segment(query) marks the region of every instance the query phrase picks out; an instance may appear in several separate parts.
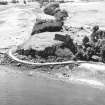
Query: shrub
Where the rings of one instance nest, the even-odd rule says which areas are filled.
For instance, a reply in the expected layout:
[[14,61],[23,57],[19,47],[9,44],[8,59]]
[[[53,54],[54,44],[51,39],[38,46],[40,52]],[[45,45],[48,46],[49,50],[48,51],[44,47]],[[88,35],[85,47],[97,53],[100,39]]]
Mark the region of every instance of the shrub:
[[93,32],[95,32],[99,30],[99,26],[97,25],[93,27]]
[[89,42],[89,38],[86,36],[85,36],[82,41],[83,43],[83,45],[85,45]]
[[101,49],[101,54],[102,62],[104,62],[105,64],[105,44],[104,44]]
[[80,60],[84,60],[84,54],[82,50],[80,51],[79,51],[75,54],[75,58]]
[[66,35],[66,39],[64,43],[66,47],[67,47],[71,50],[73,54],[75,54],[77,49],[76,48],[75,44],[74,44],[73,40],[70,35]]
[[94,55],[94,49],[92,47],[88,47],[86,50],[85,55],[86,60],[91,60],[93,55]]

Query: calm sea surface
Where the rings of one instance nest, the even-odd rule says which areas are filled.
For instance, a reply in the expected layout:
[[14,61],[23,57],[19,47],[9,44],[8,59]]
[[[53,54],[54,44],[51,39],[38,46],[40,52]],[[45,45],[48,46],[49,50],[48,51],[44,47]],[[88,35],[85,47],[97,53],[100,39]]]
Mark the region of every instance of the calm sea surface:
[[28,72],[14,72],[10,70],[8,69],[10,68],[0,67],[0,105],[105,105],[105,91],[104,89],[94,88],[90,86],[87,85],[67,83],[67,82],[53,80],[46,77],[40,75],[36,73],[34,73],[34,76],[30,76],[26,73]]

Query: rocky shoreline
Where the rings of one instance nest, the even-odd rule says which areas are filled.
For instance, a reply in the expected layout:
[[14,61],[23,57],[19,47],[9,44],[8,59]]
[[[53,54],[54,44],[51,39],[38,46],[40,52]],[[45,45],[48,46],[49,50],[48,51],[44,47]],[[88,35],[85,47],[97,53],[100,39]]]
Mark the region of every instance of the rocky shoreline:
[[[8,48],[3,50],[2,51],[0,55],[1,60],[0,63],[2,65],[8,66],[12,67],[17,68],[20,70],[24,70],[35,71],[41,72],[53,75],[53,76],[55,75],[57,77],[61,78],[65,78],[69,80],[71,77],[72,73],[74,73],[74,76],[80,76],[80,78],[84,78],[88,77],[89,79],[88,74],[90,77],[91,73],[95,78],[95,74],[100,80],[104,81],[104,66],[100,66],[98,67],[99,69],[99,71],[98,69],[96,73],[96,69],[92,69],[96,66],[96,68],[98,63],[100,65],[100,62],[94,62],[97,64],[89,65],[90,68],[86,68],[86,66],[89,66],[85,64],[85,67],[83,64],[82,67],[74,64],[61,65],[51,66],[53,65],[49,66],[38,67],[22,64],[20,63],[10,59],[6,53],[8,52]],[[82,34],[81,33],[84,35],[85,34],[89,34],[87,35],[91,34],[87,32],[86,33],[84,29],[81,30],[80,26],[77,30],[76,26],[73,30],[69,30],[71,35],[74,40],[78,40],[79,38],[78,38],[78,34]],[[84,8],[82,7],[84,5],[80,4],[78,5],[82,5],[81,6],[77,6],[78,4],[74,5],[73,3],[73,6],[70,7],[73,7],[77,8],[77,11],[79,7],[82,12],[83,12],[85,13],[85,12],[81,10]],[[42,33],[42,37],[40,34],[38,38],[38,35],[35,36],[35,39],[38,39],[39,37],[40,40],[44,37]],[[97,13],[97,11],[93,10],[92,12],[90,9],[93,7],[89,8],[89,11],[90,12],[86,12],[87,13]],[[75,13],[74,9],[73,9],[69,12],[70,14],[70,12]],[[67,8],[67,12],[69,9],[69,4],[65,4],[68,6]],[[96,10],[98,7],[98,3],[95,4],[96,6]],[[99,2],[100,6],[101,9],[103,7],[100,5],[104,5],[100,3]],[[47,61],[50,62],[54,61],[54,59],[50,61],[49,61],[50,59]],[[94,70],[94,73],[92,70],[91,72],[89,71],[90,69]],[[48,38],[48,34],[44,35]],[[83,4],[87,7],[88,6],[87,4]],[[74,15],[73,15],[75,19],[75,17],[78,14]],[[92,3],[88,4],[92,6]],[[53,36],[51,33],[49,34],[52,36]],[[51,41],[52,40],[46,39],[47,40]],[[80,39],[81,39],[85,36],[81,36],[83,37],[81,38]],[[36,42],[37,43],[39,40],[36,41]],[[65,59],[66,61],[69,59]],[[88,29],[86,30],[91,30],[89,29]],[[68,31],[65,32],[68,33]],[[47,42],[46,46],[48,44]],[[29,74],[32,75],[32,73]],[[72,17],[71,20],[73,19]],[[70,19],[69,21],[71,22]],[[64,5],[63,3],[62,5]],[[71,3],[70,5],[72,5]],[[81,12],[80,14],[82,14]],[[91,20],[90,18],[89,20]],[[93,20],[92,22],[94,22]],[[55,37],[51,37],[53,38]],[[42,60],[41,62],[43,62]],[[44,62],[46,62],[45,60]],[[91,26],[90,27],[91,29]],[[55,33],[54,34],[55,36]],[[78,42],[80,41],[81,42],[80,40]]]

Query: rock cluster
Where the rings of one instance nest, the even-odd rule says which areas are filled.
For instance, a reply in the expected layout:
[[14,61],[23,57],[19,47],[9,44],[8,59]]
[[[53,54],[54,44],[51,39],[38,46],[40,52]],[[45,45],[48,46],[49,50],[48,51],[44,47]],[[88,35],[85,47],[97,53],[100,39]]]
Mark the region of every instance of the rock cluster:
[[97,41],[91,41],[93,40],[88,38],[90,37],[84,36],[84,37],[81,45],[77,45],[70,36],[71,35],[67,35],[55,34],[55,38],[53,39],[58,40],[64,42],[58,45],[54,45],[50,47],[47,47],[43,50],[39,51],[31,48],[26,50],[22,49],[17,51],[17,53],[21,55],[30,56],[36,59],[38,58],[42,59],[42,57],[45,61],[45,62],[50,60],[51,61],[59,61],[72,60],[70,59],[74,60],[78,60],[95,61],[100,61],[105,62],[105,41],[104,37],[103,39],[97,39]]
[[51,15],[55,17],[55,20],[43,20],[39,19],[41,20],[36,20],[36,22],[33,27],[31,35],[33,35],[37,33],[48,32],[57,32],[58,31],[59,32],[62,28],[63,24],[64,26],[64,20],[67,19],[65,18],[69,16],[68,15],[67,11],[63,10],[62,11],[59,7],[59,4],[57,3],[53,3],[49,4],[49,5],[45,7],[44,12],[45,13],[48,15]]
[[[18,54],[28,56],[26,57],[30,56],[34,59],[38,60],[39,59],[43,61],[44,58],[44,62],[49,61],[69,60],[73,59],[74,60],[78,60],[95,61],[100,61],[105,62],[105,31],[99,29],[99,26],[94,26],[93,29],[93,31],[90,37],[86,36],[85,35],[80,46],[76,43],[74,43],[74,40],[69,36],[71,35],[63,35],[63,36],[60,34],[55,34],[55,40],[58,40],[64,43],[60,44],[61,45],[54,45],[54,44],[51,46],[48,45],[44,50],[38,50],[34,49],[31,47],[27,49],[19,49],[17,52]],[[64,25],[64,21],[68,14],[65,10],[60,10],[59,8],[59,4],[49,4],[49,5],[45,7],[44,11],[46,14],[54,16],[57,19],[53,20],[42,20],[38,19],[35,24],[33,28],[32,33],[31,32],[32,37],[38,33],[49,32],[54,32],[59,31],[61,30],[63,25]],[[82,27],[81,29],[83,29]],[[67,31],[69,31],[68,29]]]
[[32,31],[31,35],[38,34],[36,33],[49,32],[58,32],[62,29],[63,23],[63,22],[58,21],[54,20],[51,20],[43,22],[43,20],[40,20],[40,22],[36,22],[32,30]]
[[[28,57],[29,56],[30,56],[35,59],[38,60],[40,57],[40,60],[43,59],[46,61],[63,61],[67,60],[74,59],[75,46],[72,39],[71,38],[71,37],[66,35],[65,38],[65,40],[61,42],[63,42],[63,43],[55,45],[50,46],[52,47],[47,47],[43,50],[36,50],[31,48],[29,49],[24,50],[26,49],[21,49],[17,50],[17,53],[20,55],[24,55]],[[61,37],[64,35],[60,35]],[[58,38],[57,40],[59,40]]]
[[60,11],[59,7],[60,9],[59,3],[51,3],[47,5],[44,9],[44,13],[50,15],[54,16],[54,14],[58,11]]

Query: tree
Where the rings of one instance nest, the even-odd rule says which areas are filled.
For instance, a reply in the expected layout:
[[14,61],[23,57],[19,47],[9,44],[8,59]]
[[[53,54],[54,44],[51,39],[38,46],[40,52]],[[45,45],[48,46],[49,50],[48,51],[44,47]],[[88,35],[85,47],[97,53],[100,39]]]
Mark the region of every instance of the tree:
[[93,31],[91,35],[91,41],[93,42],[97,42],[98,38],[97,40],[97,31],[99,30],[99,26],[97,25],[93,27]]
[[105,64],[105,43],[101,48],[101,54],[102,62],[104,62]]
[[89,38],[86,36],[85,36],[82,41],[84,46],[87,46],[85,45],[89,42]]

